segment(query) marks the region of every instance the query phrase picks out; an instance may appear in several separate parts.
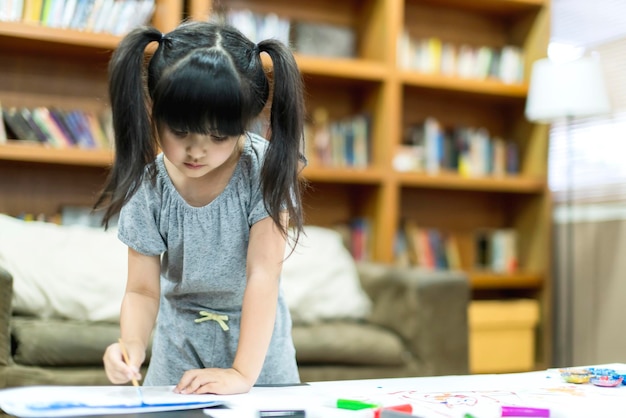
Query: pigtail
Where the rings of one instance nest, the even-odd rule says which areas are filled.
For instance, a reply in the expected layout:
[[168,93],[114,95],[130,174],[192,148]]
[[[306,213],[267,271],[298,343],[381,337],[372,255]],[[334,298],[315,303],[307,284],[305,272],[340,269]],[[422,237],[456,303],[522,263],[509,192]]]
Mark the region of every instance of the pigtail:
[[144,71],[145,49],[149,43],[162,40],[162,33],[154,28],[144,27],[130,32],[121,42],[113,54],[109,66],[109,94],[111,103],[115,145],[115,159],[104,187],[93,209],[105,209],[102,223],[106,228],[110,219],[120,211],[122,207],[136,191],[145,172],[145,167],[153,161],[157,151],[156,142],[153,136],[153,129],[147,104],[148,100],[144,79]]
[[301,193],[299,179],[299,164],[301,160],[301,144],[304,139],[303,135],[304,105],[302,80],[298,67],[292,54],[285,45],[275,40],[270,39],[262,41],[258,45],[259,51],[268,53],[273,63],[273,90],[270,119],[269,144],[262,170],[262,180],[263,194],[272,218],[280,226],[279,215],[285,207],[288,212],[291,225],[295,228],[295,242],[303,229],[303,218],[301,204]]

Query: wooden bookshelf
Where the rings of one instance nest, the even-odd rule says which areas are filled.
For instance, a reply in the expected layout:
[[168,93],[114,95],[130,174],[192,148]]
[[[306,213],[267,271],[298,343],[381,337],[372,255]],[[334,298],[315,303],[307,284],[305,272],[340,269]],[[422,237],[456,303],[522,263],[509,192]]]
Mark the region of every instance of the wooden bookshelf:
[[10,141],[0,147],[0,160],[21,162],[26,163],[43,163],[60,165],[79,166],[91,166],[105,168],[110,166],[113,160],[113,152],[108,150],[96,149],[64,148],[53,148],[37,144],[25,143],[22,141]]
[[[233,0],[219,3],[234,8],[247,8],[260,13],[273,12],[293,20],[322,22],[348,26],[355,31],[357,48],[355,58],[326,58],[295,54],[306,84],[307,110],[325,107],[332,118],[341,119],[364,111],[371,116],[371,161],[366,168],[330,167],[312,164],[302,172],[310,185],[305,194],[306,222],[329,227],[365,217],[371,224],[371,259],[387,263],[395,262],[394,241],[404,219],[410,219],[420,225],[459,233],[459,245],[475,296],[531,297],[541,301],[541,315],[536,356],[538,369],[550,365],[551,341],[551,283],[550,272],[551,202],[547,182],[547,128],[528,123],[523,115],[531,62],[545,55],[549,32],[549,0],[362,0],[299,2],[283,0]],[[106,106],[106,65],[119,37],[81,33],[0,21],[0,100],[4,106],[57,106],[98,110]],[[64,204],[91,204],[103,180],[112,156],[109,151],[65,150],[10,144],[0,146],[0,212],[54,213]],[[465,177],[445,171],[438,174],[394,171],[392,161],[406,128],[429,116],[436,117],[446,128],[460,124],[486,127],[491,132],[515,140],[520,150],[519,173],[505,176]],[[523,50],[525,80],[515,83],[426,74],[401,67],[397,55],[397,43],[406,27],[420,36],[436,36],[454,41],[496,47],[512,44]],[[473,267],[472,231],[482,228],[513,228],[518,234],[519,269],[513,274],[500,274],[478,271]],[[159,0],[154,22],[163,32],[172,28],[184,17],[203,21],[213,12],[211,0],[188,0],[185,11],[181,0]]]

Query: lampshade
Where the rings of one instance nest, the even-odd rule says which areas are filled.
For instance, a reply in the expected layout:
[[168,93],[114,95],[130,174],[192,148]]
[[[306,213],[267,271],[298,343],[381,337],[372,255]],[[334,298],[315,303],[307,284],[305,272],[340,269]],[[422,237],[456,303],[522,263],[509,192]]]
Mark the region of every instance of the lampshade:
[[596,115],[610,112],[610,105],[599,59],[594,57],[585,57],[574,61],[566,62],[555,62],[547,58],[538,60],[533,64],[530,83],[525,112],[526,116],[530,121],[548,123],[566,117],[579,117]]

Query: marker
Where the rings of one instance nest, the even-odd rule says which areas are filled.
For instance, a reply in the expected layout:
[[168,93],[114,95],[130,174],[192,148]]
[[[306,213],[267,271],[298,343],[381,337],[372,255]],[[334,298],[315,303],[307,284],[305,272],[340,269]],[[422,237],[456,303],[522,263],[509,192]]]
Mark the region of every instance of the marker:
[[259,412],[259,418],[275,418],[279,417],[284,418],[305,418],[306,414],[305,415],[305,410],[263,410]]
[[351,410],[357,410],[374,409],[373,414],[373,418],[381,418],[381,411],[388,411],[401,412],[410,414],[412,411],[412,406],[409,404],[404,404],[389,406],[382,406],[378,404],[356,400],[346,399],[336,399],[335,405],[337,408]]
[[391,411],[387,410],[383,410],[381,413],[380,418],[420,418],[414,415],[402,412]]
[[334,406],[341,409],[354,410],[370,409],[374,408],[378,408],[381,406],[378,404],[370,403],[362,401],[357,400],[345,399],[338,399],[334,402]]
[[550,410],[546,408],[540,408],[520,406],[501,406],[501,416],[504,417],[550,417]]
[[393,406],[377,408],[373,413],[374,418],[406,418],[411,417],[412,410],[412,406],[409,404],[402,404]]
[[[520,406],[500,406],[500,417],[536,417],[541,418],[550,417],[550,410],[546,408],[540,408]],[[476,416],[470,413],[465,413],[463,418],[476,418]]]

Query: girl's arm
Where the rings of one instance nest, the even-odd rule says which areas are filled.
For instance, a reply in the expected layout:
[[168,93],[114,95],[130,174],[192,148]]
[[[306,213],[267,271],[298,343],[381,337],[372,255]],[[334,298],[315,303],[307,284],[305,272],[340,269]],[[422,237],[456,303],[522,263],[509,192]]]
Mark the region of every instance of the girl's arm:
[[115,384],[126,383],[133,378],[140,379],[139,369],[145,358],[145,354],[158,312],[160,288],[159,280],[160,272],[160,257],[143,255],[129,248],[128,253],[128,276],[125,294],[122,302],[120,318],[121,338],[129,355],[129,366],[124,361],[121,348],[117,342],[107,348],[104,357],[105,370],[110,381]]
[[[274,328],[279,287],[279,277],[282,269],[286,240],[271,218],[267,217],[253,225],[251,229],[247,261],[247,284],[244,294],[243,301],[239,342],[232,369],[212,369],[192,370],[185,373],[175,390],[181,393],[205,393],[228,394],[248,392],[260,375]],[[283,223],[287,223],[286,213],[280,216]]]

